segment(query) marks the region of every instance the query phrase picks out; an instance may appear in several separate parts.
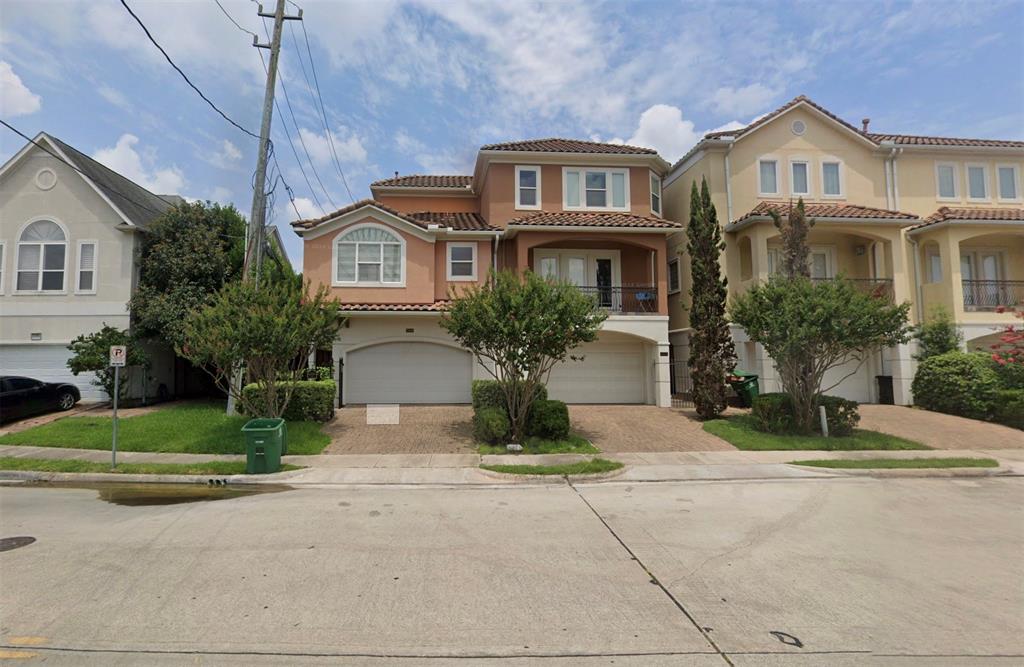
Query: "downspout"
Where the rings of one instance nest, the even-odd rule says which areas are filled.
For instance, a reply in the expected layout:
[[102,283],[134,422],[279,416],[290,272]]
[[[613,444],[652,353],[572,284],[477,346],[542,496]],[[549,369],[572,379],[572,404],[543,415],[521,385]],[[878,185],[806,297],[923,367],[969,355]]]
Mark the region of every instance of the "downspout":
[[733,146],[733,142],[730,142],[725,153],[724,160],[725,183],[726,187],[727,203],[727,222],[733,222],[733,203],[731,189],[731,177],[730,160],[729,155]]
[[921,278],[919,242],[908,234],[908,238],[913,248],[913,258],[915,286],[916,288],[915,311],[917,316],[918,324],[923,323],[923,290]]
[[886,193],[887,201],[887,207],[890,210],[897,210],[895,205],[894,184],[894,158],[898,150],[897,148],[893,148],[885,160]]
[[492,250],[492,272],[496,275],[498,268],[498,255],[500,240],[502,232],[499,231],[494,233],[494,236]]
[[895,157],[891,157],[891,167],[893,178],[893,210],[900,210],[899,198],[898,179],[897,159],[902,153],[904,149],[902,148],[897,148]]

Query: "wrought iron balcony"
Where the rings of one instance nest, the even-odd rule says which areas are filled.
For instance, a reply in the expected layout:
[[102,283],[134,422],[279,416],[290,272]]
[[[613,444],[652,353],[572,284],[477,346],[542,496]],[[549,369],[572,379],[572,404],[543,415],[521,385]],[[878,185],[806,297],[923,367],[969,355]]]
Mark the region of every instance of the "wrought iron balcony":
[[986,280],[962,279],[964,309],[968,311],[990,311],[1002,306],[1018,306],[1024,303],[1024,280]]
[[626,314],[658,314],[658,296],[657,287],[651,286],[578,286],[579,290],[595,298],[600,307],[613,313]]

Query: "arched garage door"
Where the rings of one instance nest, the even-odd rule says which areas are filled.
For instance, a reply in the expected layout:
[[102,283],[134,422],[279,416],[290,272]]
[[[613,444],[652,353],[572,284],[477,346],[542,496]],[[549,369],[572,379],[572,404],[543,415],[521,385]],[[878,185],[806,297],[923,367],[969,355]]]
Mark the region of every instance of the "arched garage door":
[[568,360],[553,368],[547,385],[550,398],[573,404],[597,403],[612,404],[637,404],[645,402],[645,363],[644,344],[634,339],[614,337],[606,334],[600,340],[585,344],[572,353],[576,356],[584,355],[582,361]]
[[347,404],[404,403],[434,404],[457,403],[471,402],[472,358],[468,352],[448,346],[422,342],[395,342],[376,345],[352,351],[345,356],[343,401]]

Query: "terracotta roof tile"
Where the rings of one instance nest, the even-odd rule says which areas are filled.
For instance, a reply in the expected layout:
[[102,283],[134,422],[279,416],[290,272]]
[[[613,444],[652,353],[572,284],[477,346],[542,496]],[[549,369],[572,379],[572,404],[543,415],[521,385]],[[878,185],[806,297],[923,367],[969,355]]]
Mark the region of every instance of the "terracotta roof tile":
[[[919,219],[917,215],[896,211],[849,204],[814,203],[805,203],[805,211],[808,218],[821,219],[835,218],[840,219],[895,220],[915,221]],[[749,212],[737,219],[731,224],[736,224],[745,220],[755,218],[770,218],[769,211],[774,210],[781,216],[788,215],[791,206],[791,202],[777,202],[765,201],[759,203]]]
[[509,221],[508,225],[537,226],[568,226],[622,228],[646,228],[665,229],[682,228],[681,224],[660,218],[622,213],[590,212],[560,211],[556,212],[540,212]]
[[1024,141],[980,139],[958,138],[895,134],[868,133],[867,136],[877,143],[889,141],[902,145],[931,146],[982,147],[989,147],[1024,148]]
[[482,146],[480,150],[493,151],[514,151],[537,152],[600,154],[637,155],[656,155],[657,151],[649,148],[619,144],[605,143],[571,139],[555,138],[547,138],[492,144]]
[[447,300],[440,300],[432,303],[395,304],[393,303],[364,303],[342,304],[341,308],[343,312],[441,312],[449,307],[451,302]]
[[472,186],[473,177],[469,175],[427,175],[413,174],[378,180],[372,183],[370,187],[399,187],[422,188],[443,188],[466,189]]
[[914,230],[938,223],[952,220],[959,221],[1017,221],[1024,222],[1024,209],[1019,208],[1015,209],[956,208],[947,207],[941,207],[921,223],[910,229]]
[[477,213],[420,212],[412,213],[402,213],[373,199],[364,199],[320,217],[311,219],[292,221],[291,226],[297,230],[309,230],[333,219],[364,207],[371,206],[375,207],[427,230],[429,224],[436,224],[458,230],[466,231],[487,230],[495,229],[487,224],[485,220]]

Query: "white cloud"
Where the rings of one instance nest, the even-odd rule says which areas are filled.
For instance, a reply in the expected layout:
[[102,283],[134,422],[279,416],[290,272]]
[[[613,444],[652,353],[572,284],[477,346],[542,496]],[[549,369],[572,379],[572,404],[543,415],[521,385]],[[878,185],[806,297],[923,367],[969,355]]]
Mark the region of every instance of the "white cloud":
[[637,128],[633,135],[623,143],[656,149],[662,157],[671,162],[680,157],[699,140],[700,136],[695,130],[694,122],[683,118],[682,111],[677,107],[664,104],[655,104],[641,114]]
[[212,201],[225,204],[230,202],[232,191],[224,186],[215,186],[211,191],[209,199]]
[[174,166],[161,168],[153,165],[152,157],[145,158],[135,149],[139,142],[138,137],[125,133],[119,139],[114,147],[98,149],[91,157],[154,193],[159,194],[176,194],[182,191],[186,182],[182,171]]
[[134,108],[128,98],[118,90],[106,84],[102,84],[96,89],[100,96],[113,105],[127,111],[130,111]]
[[219,145],[219,150],[211,152],[205,153],[201,156],[208,162],[218,168],[228,170],[235,170],[239,169],[241,160],[243,155],[240,149],[228,139],[222,139]]
[[[359,137],[343,126],[336,131],[330,131],[330,137],[333,141],[334,147],[338,160],[343,164],[355,164],[365,162],[367,158],[367,152]],[[319,165],[325,165],[333,162],[330,144],[327,133],[318,133],[304,128],[300,128],[301,141],[296,139],[297,148],[304,144],[312,160]]]
[[712,95],[710,103],[717,111],[728,116],[746,116],[764,109],[777,96],[777,91],[770,88],[760,83],[754,83],[740,88],[730,87],[720,87]]
[[41,106],[41,97],[31,92],[14,71],[11,65],[5,61],[0,61],[0,116],[13,117],[31,114],[39,110]]
[[[296,197],[294,201],[295,207],[302,219],[316,218],[322,215],[321,211],[311,199],[304,197]],[[291,208],[290,203],[286,203],[287,208],[285,217],[288,219],[294,218],[295,210]]]

